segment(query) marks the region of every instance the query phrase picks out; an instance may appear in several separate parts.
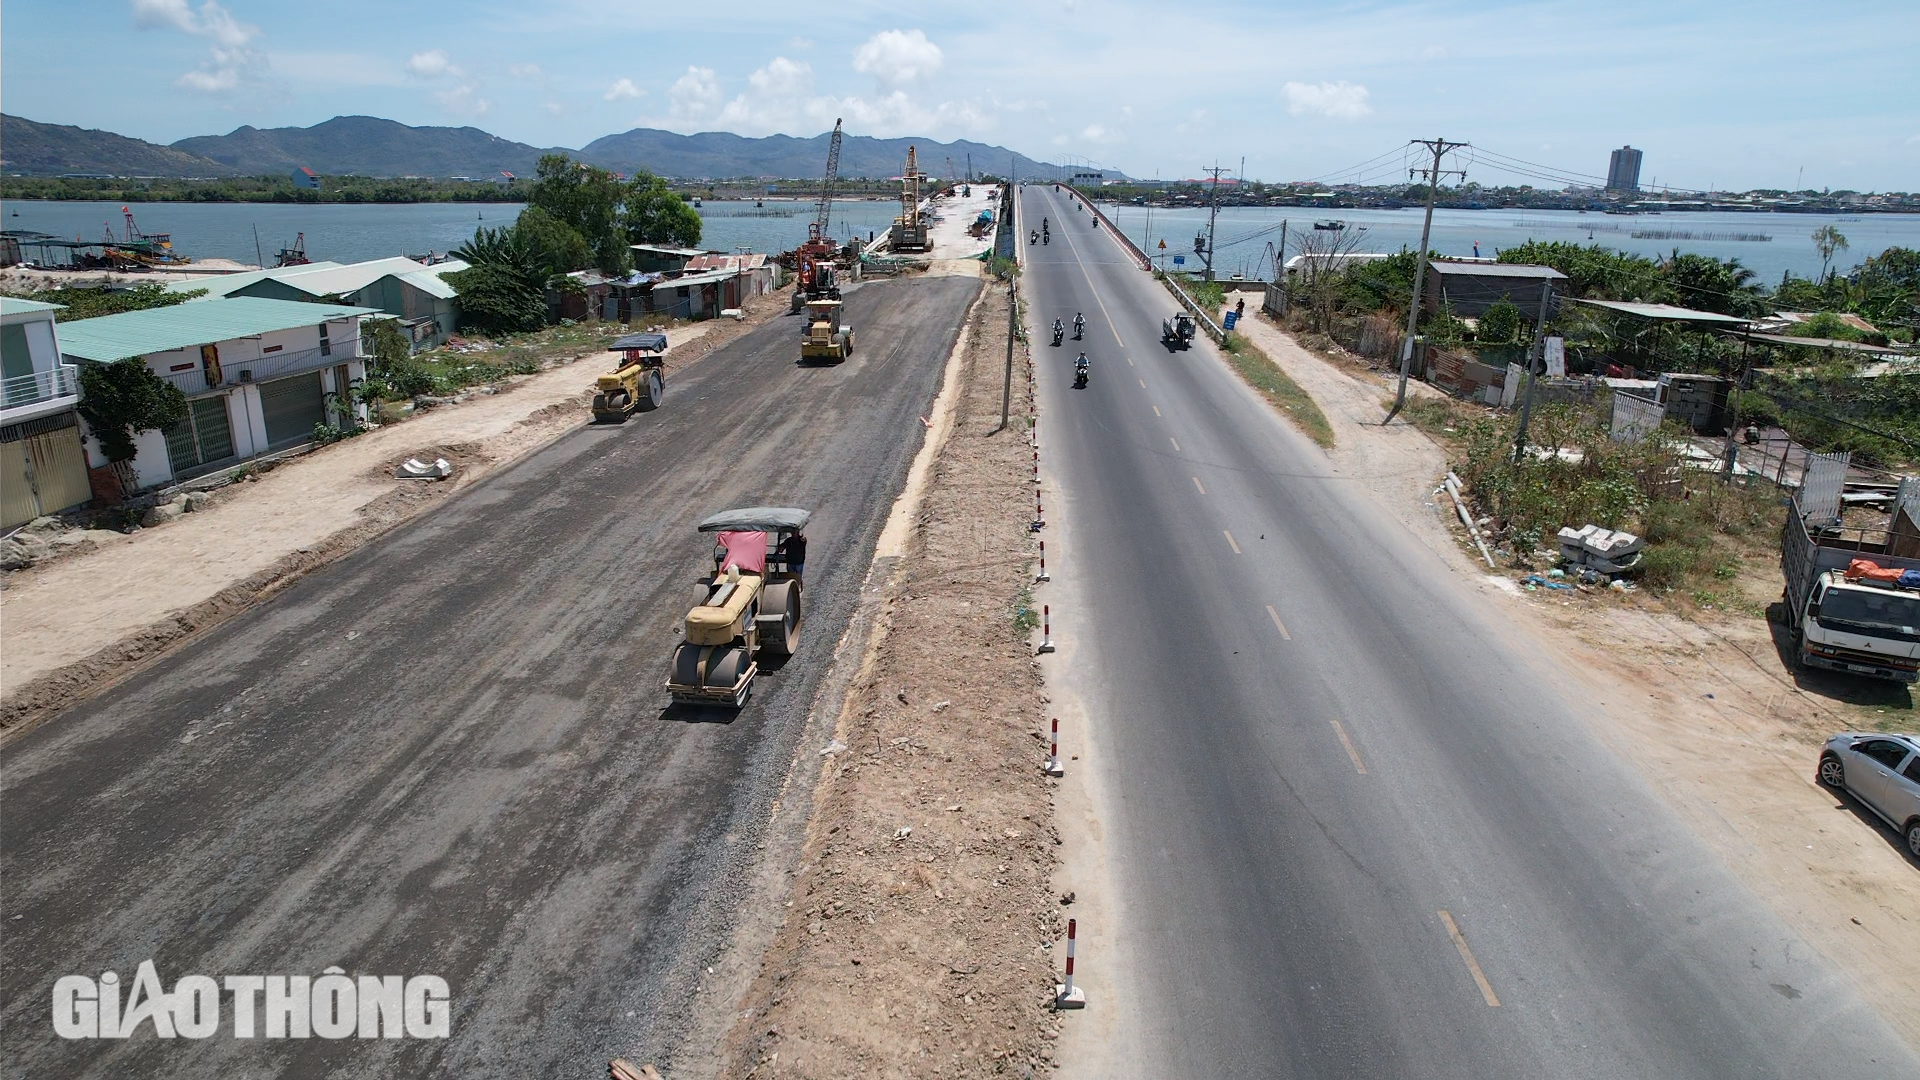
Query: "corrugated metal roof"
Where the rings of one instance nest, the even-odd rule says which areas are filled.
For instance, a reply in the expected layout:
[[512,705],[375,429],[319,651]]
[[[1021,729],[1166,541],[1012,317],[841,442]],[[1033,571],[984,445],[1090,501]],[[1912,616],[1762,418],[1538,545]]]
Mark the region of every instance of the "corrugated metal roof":
[[233,291],[269,277],[278,277],[294,271],[302,271],[315,268],[331,268],[343,265],[332,261],[319,261],[295,267],[268,268],[223,275],[208,275],[200,279],[175,281],[166,285],[167,291],[177,293],[205,290],[208,295],[194,299],[200,300],[223,298]]
[[1723,314],[1700,311],[1663,304],[1580,299],[1576,298],[1576,302],[1659,321],[1721,323],[1746,325],[1750,320]]
[[1530,265],[1481,262],[1459,262],[1443,260],[1434,260],[1429,263],[1430,269],[1444,276],[1495,277],[1525,278],[1535,280],[1567,280],[1566,275],[1550,267]]
[[654,291],[679,287],[717,283],[737,277],[739,271],[728,269],[695,274],[690,274],[677,278],[662,281],[653,287]]
[[402,257],[391,257],[357,263],[324,267],[306,266],[286,269],[274,276],[282,283],[317,297],[331,295],[353,293],[386,276],[399,276],[427,269],[427,265]]
[[659,254],[694,257],[710,253],[702,249],[675,247],[663,245],[641,244],[634,244],[629,247],[637,251]]
[[0,296],[0,315],[24,314],[34,312],[64,310],[65,305],[55,304],[14,297]]
[[250,297],[233,297],[210,302],[180,304],[76,321],[60,327],[60,344],[63,355],[103,362],[302,327],[353,316],[378,314],[375,309]]
[[398,275],[401,280],[439,299],[453,299],[458,295],[453,286],[444,281],[443,275],[468,269],[470,264],[460,259],[449,259],[440,263],[432,264],[421,270]]
[[1895,355],[1905,355],[1900,349],[1840,339],[1809,338],[1760,333],[1745,335],[1746,339],[1785,345],[1800,346],[1826,350]]

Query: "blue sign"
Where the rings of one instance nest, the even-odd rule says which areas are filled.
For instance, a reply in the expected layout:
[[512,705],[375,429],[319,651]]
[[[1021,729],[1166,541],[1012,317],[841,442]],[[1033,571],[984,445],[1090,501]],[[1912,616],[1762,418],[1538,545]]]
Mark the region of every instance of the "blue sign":
[[1185,255],[1175,255],[1172,259],[1174,266],[1184,266],[1185,262]]
[[1232,330],[1240,317],[1238,311],[1228,311],[1225,315],[1223,325],[1224,330]]

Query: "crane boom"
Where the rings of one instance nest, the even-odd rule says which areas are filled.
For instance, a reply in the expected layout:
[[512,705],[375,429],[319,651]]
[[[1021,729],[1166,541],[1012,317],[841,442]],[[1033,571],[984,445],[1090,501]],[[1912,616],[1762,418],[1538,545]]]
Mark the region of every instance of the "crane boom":
[[825,240],[828,236],[832,190],[837,177],[837,171],[842,142],[842,122],[838,117],[831,136],[825,174],[813,230],[813,239]]

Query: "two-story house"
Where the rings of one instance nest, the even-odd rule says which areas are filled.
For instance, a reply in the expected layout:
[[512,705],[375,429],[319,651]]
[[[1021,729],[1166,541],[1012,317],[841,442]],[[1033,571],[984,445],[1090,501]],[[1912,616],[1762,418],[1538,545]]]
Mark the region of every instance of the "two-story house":
[[[317,425],[353,426],[359,421],[350,390],[365,377],[360,327],[361,318],[381,313],[368,308],[238,296],[87,319],[61,328],[60,351],[76,363],[108,363],[131,357],[141,358],[153,372],[180,388],[189,400],[189,415],[170,430],[137,432],[137,455],[131,463],[136,488],[145,489],[310,441]],[[106,465],[96,440],[88,440],[89,464],[96,469]]]
[[60,305],[0,296],[0,530],[83,503],[92,497],[76,408],[79,393],[76,367],[62,362],[55,316]]

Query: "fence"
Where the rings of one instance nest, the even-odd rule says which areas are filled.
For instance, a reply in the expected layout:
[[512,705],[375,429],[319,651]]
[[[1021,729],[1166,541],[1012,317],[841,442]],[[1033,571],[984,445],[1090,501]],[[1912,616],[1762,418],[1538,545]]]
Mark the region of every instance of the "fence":
[[0,380],[0,409],[9,409],[34,404],[56,398],[78,396],[77,369],[74,365],[61,364],[49,370],[41,370]]

